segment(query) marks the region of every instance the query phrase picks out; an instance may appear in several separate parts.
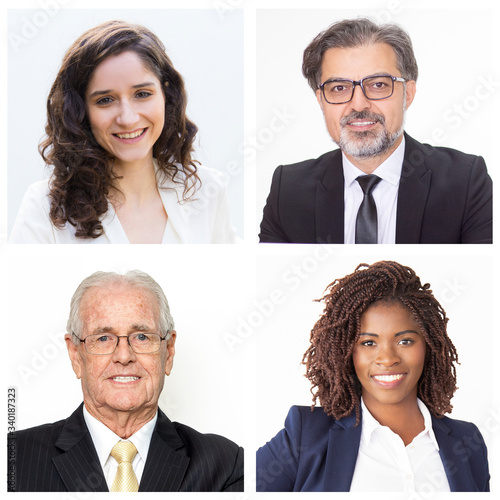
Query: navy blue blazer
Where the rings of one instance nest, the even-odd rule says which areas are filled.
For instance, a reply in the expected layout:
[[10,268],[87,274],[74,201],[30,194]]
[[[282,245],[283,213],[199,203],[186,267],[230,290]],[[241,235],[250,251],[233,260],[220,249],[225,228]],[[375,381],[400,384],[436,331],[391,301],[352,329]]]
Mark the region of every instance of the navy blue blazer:
[[[257,451],[257,491],[311,491],[348,492],[352,481],[361,438],[361,423],[355,427],[356,418],[354,413],[338,421],[329,416],[320,408],[315,408],[312,413],[309,406],[293,406],[290,410],[283,429],[269,442]],[[439,419],[432,417],[432,425],[451,491],[489,491],[489,476],[486,447],[479,430],[474,424],[445,417]]]
[[[54,492],[59,491],[80,492],[106,492],[108,488],[90,433],[85,423],[82,404],[68,419],[20,431],[10,436],[8,442],[12,449],[9,459],[9,476],[8,491],[23,491]],[[138,491],[163,492],[174,492],[243,491],[243,449],[224,437],[212,434],[201,434],[189,427],[169,420],[162,411],[158,409],[158,416]]]

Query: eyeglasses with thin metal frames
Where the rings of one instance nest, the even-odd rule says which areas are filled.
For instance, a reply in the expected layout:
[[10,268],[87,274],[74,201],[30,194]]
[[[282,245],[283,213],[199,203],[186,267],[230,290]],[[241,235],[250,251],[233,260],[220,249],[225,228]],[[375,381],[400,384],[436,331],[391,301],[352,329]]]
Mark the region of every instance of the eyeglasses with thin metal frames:
[[[404,82],[408,81],[401,77],[396,77],[391,75],[385,74],[379,75],[373,75],[365,77],[357,81],[349,79],[331,79],[327,80],[318,86],[322,92],[324,98],[327,103],[332,104],[342,104],[350,102],[353,99],[356,86],[358,85],[360,86],[365,97],[370,100],[381,100],[386,99],[392,96],[394,91],[394,82]],[[389,77],[392,82],[392,88],[390,94],[386,96],[376,98],[368,96],[364,87],[363,82],[368,79],[378,78],[380,77]],[[350,82],[352,85],[352,90],[351,97],[347,100],[339,102],[330,102],[326,96],[325,89],[325,85],[334,82]]]
[[[162,337],[159,334],[151,332],[147,332],[148,335],[152,334],[158,336],[160,340],[160,343],[157,350],[146,352],[137,352],[131,344],[129,336],[118,336],[114,334],[109,333],[105,334],[100,334],[90,335],[84,339],[79,338],[73,331],[72,335],[76,337],[80,342],[85,344],[85,348],[88,353],[94,355],[106,355],[113,354],[118,346],[120,338],[126,338],[129,346],[132,351],[137,354],[151,354],[160,351],[161,341],[165,341],[167,337]],[[86,341],[89,337],[101,336],[102,335],[110,336],[116,338],[116,343],[114,348],[111,352],[103,353],[98,353],[90,351],[87,346]],[[139,333],[145,333],[143,332],[136,332]]]

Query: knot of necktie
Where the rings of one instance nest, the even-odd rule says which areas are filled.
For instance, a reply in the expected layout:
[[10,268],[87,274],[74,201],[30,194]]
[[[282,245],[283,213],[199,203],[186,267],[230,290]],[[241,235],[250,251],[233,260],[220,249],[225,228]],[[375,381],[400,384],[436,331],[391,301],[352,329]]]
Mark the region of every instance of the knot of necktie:
[[132,467],[132,461],[137,453],[137,449],[133,443],[125,441],[120,441],[112,448],[111,455],[118,463],[117,471],[111,490],[113,492],[138,492],[138,482]]
[[376,185],[381,181],[381,178],[374,174],[358,176],[356,180],[357,180],[362,189],[364,194],[367,195],[371,194]]

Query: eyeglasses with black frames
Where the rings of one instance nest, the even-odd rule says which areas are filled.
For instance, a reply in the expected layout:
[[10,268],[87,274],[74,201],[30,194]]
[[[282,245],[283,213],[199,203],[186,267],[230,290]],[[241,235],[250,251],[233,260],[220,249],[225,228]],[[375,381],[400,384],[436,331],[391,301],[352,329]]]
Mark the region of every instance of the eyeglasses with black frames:
[[129,345],[133,352],[140,354],[148,354],[158,352],[161,345],[161,341],[166,340],[166,337],[162,337],[157,333],[149,333],[139,332],[133,333],[128,336],[118,336],[111,333],[95,334],[87,336],[85,339],[80,339],[73,331],[72,333],[80,342],[85,344],[86,351],[90,354],[99,355],[106,355],[113,354],[116,349],[120,338],[126,338]]
[[331,104],[342,104],[351,101],[354,95],[355,87],[359,84],[366,98],[370,100],[379,100],[386,99],[392,96],[394,91],[394,82],[407,82],[404,78],[387,75],[375,75],[363,78],[358,81],[347,79],[332,79],[324,82],[319,87],[322,91],[324,99]]

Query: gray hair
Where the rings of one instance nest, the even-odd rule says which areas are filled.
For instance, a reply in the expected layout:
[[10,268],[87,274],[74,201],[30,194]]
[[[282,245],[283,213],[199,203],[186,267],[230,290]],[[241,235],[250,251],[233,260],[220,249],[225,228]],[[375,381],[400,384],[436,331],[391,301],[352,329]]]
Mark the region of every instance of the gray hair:
[[[80,308],[83,297],[91,288],[103,288],[115,285],[123,285],[146,290],[155,297],[159,311],[158,325],[160,330],[159,333],[163,336],[169,339],[171,335],[170,333],[174,328],[174,321],[171,315],[167,299],[160,285],[148,274],[137,270],[132,270],[122,275],[114,272],[97,272],[84,279],[77,288],[71,300],[69,318],[67,324],[67,333],[74,334],[80,337],[83,330],[83,322],[80,315]],[[72,340],[77,344],[77,339]]]
[[405,80],[418,80],[418,67],[415,57],[411,40],[407,32],[397,24],[387,24],[379,25],[366,18],[337,21],[324,31],[317,35],[304,51],[302,71],[312,89],[316,91],[321,83],[322,65],[322,59],[325,52],[331,48],[351,48],[380,43],[386,44],[392,47],[396,55],[398,69]]

